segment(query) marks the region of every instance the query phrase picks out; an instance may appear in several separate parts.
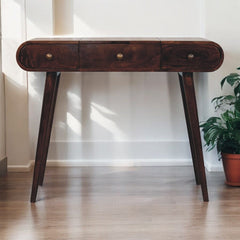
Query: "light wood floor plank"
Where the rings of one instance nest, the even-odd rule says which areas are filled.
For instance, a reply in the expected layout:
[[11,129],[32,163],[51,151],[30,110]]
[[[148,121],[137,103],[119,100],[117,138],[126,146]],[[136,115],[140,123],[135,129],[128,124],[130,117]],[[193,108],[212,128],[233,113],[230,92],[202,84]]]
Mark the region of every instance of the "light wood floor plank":
[[229,187],[225,185],[223,173],[215,173],[207,174],[209,189],[210,203],[202,202],[201,191],[200,187],[195,185],[192,167],[79,167],[77,168],[47,168],[44,186],[39,188],[38,201],[33,205],[29,201],[32,177],[32,173],[9,173],[7,177],[0,178],[0,240],[7,240],[64,240],[69,239],[100,240],[171,240],[179,239],[190,240],[240,239],[240,188]]

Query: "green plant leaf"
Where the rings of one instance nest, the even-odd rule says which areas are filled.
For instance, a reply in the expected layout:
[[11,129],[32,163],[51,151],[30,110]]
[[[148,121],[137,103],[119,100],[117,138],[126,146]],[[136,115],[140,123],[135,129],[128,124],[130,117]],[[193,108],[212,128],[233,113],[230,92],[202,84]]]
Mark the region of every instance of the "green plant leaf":
[[234,89],[234,93],[236,97],[239,93],[240,95],[240,83],[238,83]]
[[240,117],[239,114],[240,116],[240,99],[237,99],[237,100],[234,105],[235,105],[235,106],[237,117]]
[[223,78],[220,84],[221,84],[221,89],[222,89],[225,82],[227,78],[226,76],[225,78]]
[[[240,112],[237,108],[235,111],[235,117],[236,119],[240,119]],[[240,103],[239,102],[239,104],[240,104]]]
[[[220,117],[211,117],[206,121],[201,123],[200,127],[203,133],[203,136],[207,150],[209,151],[216,147],[218,154],[221,152],[232,153],[240,153],[240,75],[236,73],[232,73],[222,79],[221,84],[221,88],[227,82],[233,89],[234,94],[224,95],[213,98],[212,101],[215,107],[215,109],[219,111]],[[237,69],[240,70],[240,67]]]
[[213,103],[216,110],[219,108],[224,107],[226,105],[231,105],[235,104],[236,98],[236,96],[232,95],[223,95],[225,96],[221,96],[213,98],[211,102]]
[[212,103],[224,97],[222,96],[218,96],[220,97],[216,97],[211,100]]
[[240,75],[237,73],[233,73],[229,74],[226,78],[226,81],[232,86],[238,81],[240,80]]
[[221,114],[222,119],[226,122],[229,120],[231,112],[228,110],[227,111]]

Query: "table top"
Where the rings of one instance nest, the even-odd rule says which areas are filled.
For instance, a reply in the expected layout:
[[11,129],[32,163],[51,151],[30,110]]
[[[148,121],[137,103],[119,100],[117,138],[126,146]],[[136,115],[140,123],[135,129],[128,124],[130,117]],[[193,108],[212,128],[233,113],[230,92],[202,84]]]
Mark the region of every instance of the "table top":
[[199,37],[66,37],[58,36],[60,37],[54,36],[54,37],[34,38],[29,41],[206,41],[211,42],[208,39]]
[[223,50],[217,43],[201,38],[39,38],[24,42],[18,49],[17,54],[17,61],[20,67],[27,71],[95,71],[114,71],[121,72],[132,71],[136,72],[147,71],[164,71],[187,72],[205,72],[214,71],[220,67],[223,61]]

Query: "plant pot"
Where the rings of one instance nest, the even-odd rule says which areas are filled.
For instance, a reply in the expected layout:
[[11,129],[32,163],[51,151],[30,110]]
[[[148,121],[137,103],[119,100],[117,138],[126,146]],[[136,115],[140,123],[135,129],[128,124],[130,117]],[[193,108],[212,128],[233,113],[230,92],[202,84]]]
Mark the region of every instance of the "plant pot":
[[240,154],[234,154],[222,153],[222,160],[225,174],[226,180],[226,184],[232,186],[240,186]]

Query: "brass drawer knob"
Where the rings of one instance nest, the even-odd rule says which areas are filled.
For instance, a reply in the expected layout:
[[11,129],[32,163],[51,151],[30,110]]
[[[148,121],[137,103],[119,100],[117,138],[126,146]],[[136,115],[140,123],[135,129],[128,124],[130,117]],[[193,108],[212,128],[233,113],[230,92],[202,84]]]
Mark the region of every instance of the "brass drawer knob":
[[195,55],[194,57],[194,54],[190,53],[191,54],[188,54],[187,58],[190,60],[194,59]]
[[118,53],[116,56],[118,60],[122,60],[124,56],[122,53]]
[[53,55],[51,53],[47,53],[45,56],[47,60],[52,60],[53,59]]

